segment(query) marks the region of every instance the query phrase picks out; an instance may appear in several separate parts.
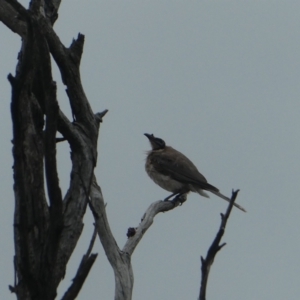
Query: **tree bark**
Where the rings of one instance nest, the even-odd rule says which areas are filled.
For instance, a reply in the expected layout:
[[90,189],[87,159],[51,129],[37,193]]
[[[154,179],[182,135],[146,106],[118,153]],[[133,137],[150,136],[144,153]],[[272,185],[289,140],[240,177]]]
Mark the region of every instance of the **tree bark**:
[[[90,186],[97,160],[97,144],[99,125],[106,112],[98,114],[93,113],[81,84],[79,68],[84,42],[84,36],[79,34],[68,49],[59,40],[52,27],[56,19],[60,1],[32,1],[28,10],[14,0],[10,1],[0,0],[0,20],[12,30],[22,36],[22,44],[15,76],[9,75],[12,91],[11,113],[13,124],[14,187],[15,199],[14,229],[15,249],[15,269],[17,281],[11,290],[16,293],[18,299],[55,299],[57,287],[64,276],[67,264],[81,234],[83,227],[83,218],[87,205],[86,191],[90,191]],[[59,131],[70,144],[72,165],[70,184],[67,194],[62,198],[57,171],[56,158],[56,135]],[[51,69],[50,53],[54,58],[60,70],[64,84],[67,86],[67,92],[74,118],[73,122],[69,121],[60,109],[56,97],[56,85],[52,78]],[[44,188],[44,171],[47,186],[48,198]]]

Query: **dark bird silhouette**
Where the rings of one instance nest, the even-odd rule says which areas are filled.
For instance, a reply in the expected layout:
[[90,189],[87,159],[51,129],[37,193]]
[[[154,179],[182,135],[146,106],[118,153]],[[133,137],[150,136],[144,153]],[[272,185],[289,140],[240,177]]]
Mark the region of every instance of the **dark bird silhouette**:
[[[229,198],[220,193],[218,188],[208,183],[205,177],[199,172],[197,168],[185,155],[169,146],[166,146],[165,142],[161,139],[156,137],[152,134],[145,133],[145,136],[149,139],[152,149],[147,154],[145,168],[147,173],[152,180],[162,188],[173,193],[164,200],[167,200],[174,196],[180,196],[191,192],[189,191],[198,193],[202,196],[209,198],[209,195],[204,191],[208,191],[229,202],[231,202]],[[245,212],[247,211],[238,204],[234,203],[234,206]]]

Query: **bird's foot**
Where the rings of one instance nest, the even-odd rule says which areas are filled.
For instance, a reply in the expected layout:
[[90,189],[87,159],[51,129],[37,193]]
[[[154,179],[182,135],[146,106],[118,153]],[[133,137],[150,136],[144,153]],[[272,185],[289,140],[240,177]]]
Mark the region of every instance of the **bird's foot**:
[[175,198],[170,201],[175,204],[177,202],[179,202],[180,207],[187,199],[187,194],[185,193],[181,194],[176,195],[176,197],[173,197]]
[[179,195],[175,193],[174,193],[170,195],[163,200],[163,201],[167,201],[171,198],[176,195]]

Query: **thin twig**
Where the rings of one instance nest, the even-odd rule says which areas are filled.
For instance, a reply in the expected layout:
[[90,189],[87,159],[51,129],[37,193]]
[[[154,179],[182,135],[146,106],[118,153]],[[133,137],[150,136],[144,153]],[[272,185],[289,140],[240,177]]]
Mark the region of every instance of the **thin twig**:
[[221,213],[221,222],[220,227],[215,238],[210,247],[208,251],[205,260],[201,255],[201,265],[202,263],[201,270],[202,276],[201,281],[201,285],[200,289],[199,300],[206,300],[206,290],[209,273],[215,257],[219,250],[220,251],[226,244],[227,243],[220,244],[223,235],[225,231],[226,224],[230,214],[236,198],[238,194],[239,190],[235,190],[237,191],[232,191],[231,201],[230,202],[226,212],[225,215]]
[[97,235],[97,229],[94,223],[94,229],[92,237],[90,243],[89,247],[85,255],[86,257],[90,256],[92,249],[94,245],[95,240]]

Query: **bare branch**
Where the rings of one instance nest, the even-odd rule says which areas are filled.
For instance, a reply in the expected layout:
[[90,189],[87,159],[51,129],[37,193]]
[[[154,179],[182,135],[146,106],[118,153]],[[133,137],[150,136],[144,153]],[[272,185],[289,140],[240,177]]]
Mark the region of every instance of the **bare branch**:
[[[18,1],[14,0],[0,0],[0,20],[10,29],[14,32],[18,34],[22,37],[25,37],[27,32],[27,23],[26,21],[29,16],[28,12]],[[45,0],[43,5],[43,9],[48,20],[50,20],[52,26],[57,19],[58,15],[58,11],[61,1],[62,0]]]
[[57,20],[58,16],[58,11],[61,1],[62,0],[44,0],[45,4],[45,12],[47,17],[50,21],[52,25],[53,25],[56,20]]
[[93,235],[91,239],[90,244],[86,253],[82,258],[81,262],[79,266],[76,274],[71,285],[62,298],[62,300],[71,300],[76,299],[88,275],[90,270],[98,255],[99,254],[91,254],[92,249],[97,235],[97,230],[95,225]]
[[179,205],[183,203],[182,202],[181,198],[176,198],[172,201],[164,201],[160,200],[153,203],[152,203],[146,211],[142,219],[140,224],[136,230],[134,235],[128,239],[122,250],[122,251],[131,255],[134,251],[143,236],[152,224],[156,215],[161,212],[165,212],[171,210],[175,208]]
[[233,206],[236,198],[238,194],[239,190],[235,190],[237,191],[232,191],[231,201],[230,201],[229,205],[225,214],[221,214],[221,223],[218,231],[217,234],[208,251],[205,260],[201,255],[201,262],[202,266],[201,269],[202,275],[200,291],[199,296],[199,300],[205,300],[206,298],[206,290],[209,273],[215,257],[219,250],[220,251],[226,244],[227,243],[220,244],[222,237],[224,234],[226,225]]
[[100,112],[95,114],[96,121],[99,123],[101,123],[103,121],[103,117],[105,116],[108,111],[106,108],[104,111]]
[[107,256],[110,262],[114,264],[114,259],[120,255],[120,250],[114,238],[109,225],[107,217],[106,212],[104,201],[101,190],[97,183],[95,176],[94,176],[91,187],[90,192],[90,207],[95,219],[99,237],[101,241]]
[[82,138],[81,138],[79,133],[77,129],[70,121],[61,110],[59,110],[58,117],[58,121],[57,128],[59,132],[63,135],[64,139],[64,140],[68,140],[69,144],[70,142],[71,147],[76,147],[74,148],[80,147],[81,142]]
[[91,187],[90,194],[90,207],[94,216],[99,237],[107,257],[113,269],[115,277],[115,300],[130,300],[132,296],[133,282],[133,275],[131,263],[131,257],[126,253],[121,251],[118,246],[114,238],[109,225],[107,218],[104,201],[101,190],[96,181],[96,179],[94,176]]
[[4,0],[5,2],[10,4],[23,19],[24,17],[24,20],[27,20],[29,16],[29,14],[26,8],[25,8],[16,0]]
[[85,255],[86,257],[90,256],[92,250],[96,239],[97,233],[97,229],[94,223],[94,229],[93,233],[89,246]]
[[[24,19],[20,14],[18,9],[17,9],[11,4],[14,2],[5,0],[0,0],[0,21],[1,21],[10,29],[14,32],[18,34],[23,38],[26,34],[27,30],[27,25]],[[24,9],[23,7],[24,11],[26,11],[25,7]]]
[[122,251],[121,251],[116,242],[111,231],[107,218],[104,201],[101,190],[96,181],[95,176],[91,185],[90,196],[90,200],[89,204],[95,220],[99,236],[107,257],[114,271],[115,279],[115,300],[130,300],[132,295],[133,283],[133,275],[131,263],[131,256],[135,248],[147,230],[151,225],[156,214],[160,212],[165,212],[173,209],[184,202],[186,199],[186,195],[182,195],[181,197],[177,197],[172,201],[158,201],[150,205],[145,214],[140,225],[131,237],[127,241]]
[[[48,42],[51,53],[60,70],[63,82],[67,87],[67,94],[68,94],[72,110],[77,122],[81,122],[90,127],[94,122],[95,117],[85,94],[81,83],[79,67],[84,41],[84,35],[79,34],[76,40],[74,40],[69,49],[65,48],[51,26],[46,21],[41,18],[40,23]],[[93,128],[88,130],[98,131]]]

